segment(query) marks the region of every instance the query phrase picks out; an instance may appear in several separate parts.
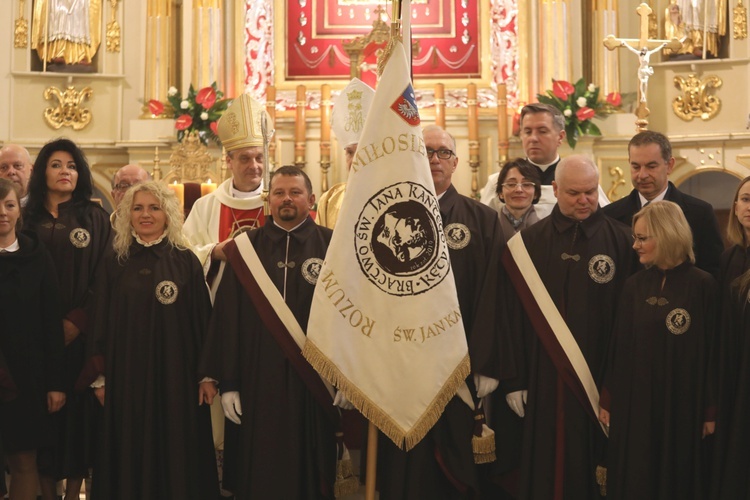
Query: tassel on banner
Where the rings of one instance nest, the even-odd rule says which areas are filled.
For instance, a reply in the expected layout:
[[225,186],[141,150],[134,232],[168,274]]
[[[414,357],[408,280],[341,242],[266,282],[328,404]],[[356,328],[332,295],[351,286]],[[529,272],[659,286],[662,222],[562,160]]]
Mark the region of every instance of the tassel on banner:
[[334,497],[337,498],[357,493],[360,487],[359,479],[354,474],[350,455],[343,441],[343,433],[336,432],[337,445],[342,450],[336,464],[336,477],[334,485]]
[[607,493],[607,468],[600,465],[596,467],[596,482],[599,487],[601,495],[606,497]]
[[477,406],[474,412],[474,431],[472,439],[472,447],[474,455],[474,462],[477,464],[493,463],[496,459],[495,432],[486,425],[486,418],[481,403]]

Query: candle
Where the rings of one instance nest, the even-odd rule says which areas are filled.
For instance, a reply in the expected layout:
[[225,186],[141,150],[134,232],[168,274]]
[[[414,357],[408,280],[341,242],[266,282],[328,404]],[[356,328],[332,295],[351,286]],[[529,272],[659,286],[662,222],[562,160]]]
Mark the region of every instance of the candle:
[[213,183],[209,178],[207,183],[201,183],[201,197],[205,196],[215,191],[217,187],[217,184]]
[[297,85],[296,102],[295,143],[295,166],[303,169],[305,165],[306,129],[306,87],[303,85]]
[[438,83],[435,87],[435,109],[436,125],[444,129],[446,128],[445,107],[444,88],[444,84]]
[[178,183],[175,179],[174,183],[167,186],[174,192],[178,199],[180,207],[184,209],[184,184]]

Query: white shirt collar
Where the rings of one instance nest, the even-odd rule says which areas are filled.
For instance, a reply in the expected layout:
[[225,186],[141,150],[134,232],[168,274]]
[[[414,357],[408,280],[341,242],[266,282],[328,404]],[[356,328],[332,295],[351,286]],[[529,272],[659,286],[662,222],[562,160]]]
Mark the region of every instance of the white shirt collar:
[[245,199],[255,197],[261,194],[263,186],[262,180],[259,186],[255,190],[248,192],[241,191],[236,189],[232,182],[231,189],[231,193],[234,198]]
[[4,248],[0,247],[0,251],[11,252],[15,252],[19,250],[20,246],[17,237],[14,242],[10,245],[9,246]]
[[[667,187],[658,195],[652,200],[650,201],[651,203],[664,200],[666,193],[668,189],[669,185],[667,183]],[[641,203],[641,207],[645,206],[645,205],[650,202],[639,192],[639,198]]]
[[539,168],[544,172],[545,171],[552,165],[557,163],[560,159],[559,155],[558,154],[554,161],[547,164],[541,165],[543,164],[538,164],[534,162],[527,158],[527,161],[533,165],[537,166]]
[[162,234],[159,238],[153,241],[149,242],[145,242],[139,238],[139,237],[135,231],[136,230],[131,230],[131,235],[135,238],[136,242],[145,247],[149,247],[154,246],[162,242],[166,236],[166,232]]

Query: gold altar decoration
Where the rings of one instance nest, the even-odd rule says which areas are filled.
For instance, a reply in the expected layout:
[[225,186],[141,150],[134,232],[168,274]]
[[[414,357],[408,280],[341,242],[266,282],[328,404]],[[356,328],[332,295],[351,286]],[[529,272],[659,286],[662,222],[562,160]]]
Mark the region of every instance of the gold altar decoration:
[[202,144],[196,131],[192,131],[185,136],[184,140],[175,147],[169,159],[170,171],[164,179],[168,183],[176,182],[181,183],[193,182],[198,183],[204,182],[208,179],[216,179],[217,176],[213,169],[214,164],[214,160],[208,152],[207,147]]
[[382,6],[378,6],[374,11],[375,19],[372,24],[372,29],[367,35],[354,38],[353,40],[343,42],[342,47],[350,59],[350,78],[361,78],[361,66],[365,59],[364,50],[371,44],[386,44],[390,37],[390,26],[381,18],[385,11]]
[[702,120],[706,121],[714,117],[719,111],[721,107],[721,100],[716,96],[707,94],[710,88],[718,88],[723,84],[722,80],[716,75],[709,75],[701,80],[694,74],[689,74],[686,78],[678,75],[674,77],[674,85],[681,90],[683,95],[676,97],[673,101],[672,105],[674,113],[680,118],[685,121],[690,121],[699,116]]
[[82,106],[84,100],[91,98],[93,91],[91,87],[86,87],[78,91],[73,86],[69,86],[63,91],[54,86],[46,88],[43,94],[45,100],[52,100],[54,97],[57,101],[57,106],[53,107],[49,107],[44,110],[44,118],[48,126],[56,130],[64,126],[70,126],[76,131],[81,130],[89,124],[92,118],[91,110]]
[[161,167],[160,166],[159,148],[157,145],[155,148],[153,164],[154,164],[152,171],[152,177],[154,181],[160,181],[162,177]]
[[612,185],[610,189],[606,192],[607,198],[611,201],[615,201],[621,198],[617,193],[618,189],[626,184],[623,171],[620,167],[610,167],[609,173],[612,178]]
[[743,39],[747,38],[747,9],[743,5],[742,0],[738,0],[737,4],[733,10],[733,35],[734,39]]
[[14,48],[26,48],[28,44],[28,20],[24,16],[24,8],[25,0],[19,0],[19,17],[15,20],[14,39]]
[[109,52],[120,52],[120,43],[121,33],[120,26],[116,19],[118,0],[110,0],[111,10],[111,18],[106,27],[106,50]]
[[331,88],[329,84],[323,84],[321,87],[320,121],[321,125],[320,144],[321,186],[321,193],[328,191],[328,173],[331,163],[331,143],[330,139],[331,131],[331,126],[330,122],[332,105],[331,96]]

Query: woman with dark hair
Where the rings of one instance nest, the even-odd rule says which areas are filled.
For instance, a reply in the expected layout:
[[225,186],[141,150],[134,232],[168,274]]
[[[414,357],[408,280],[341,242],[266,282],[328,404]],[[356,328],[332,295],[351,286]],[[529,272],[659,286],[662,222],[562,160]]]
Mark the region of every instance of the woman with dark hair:
[[[63,365],[63,336],[56,274],[51,258],[35,235],[18,233],[21,223],[20,201],[18,187],[6,179],[0,179],[0,315],[2,322],[0,333],[0,351],[5,359],[4,370],[0,370],[0,386],[7,386],[8,376],[12,377],[14,397],[8,401],[0,403],[0,433],[11,475],[10,498],[17,500],[35,500],[38,483],[36,457],[38,448],[50,445],[53,438],[48,414],[56,412],[65,404],[64,384],[62,379]],[[0,390],[0,401],[4,401],[4,391]]]
[[526,160],[518,158],[505,163],[500,171],[496,189],[496,193],[503,205],[499,214],[500,225],[506,242],[519,231],[536,223],[539,219],[532,205],[538,202],[541,195],[541,183],[537,168],[531,165]]
[[98,204],[91,201],[93,181],[85,156],[75,143],[67,139],[57,139],[45,144],[37,157],[29,183],[29,197],[24,214],[25,228],[36,233],[52,256],[57,272],[63,311],[62,323],[65,337],[65,386],[67,394],[67,405],[55,417],[57,439],[53,449],[39,450],[39,468],[44,499],[54,499],[54,481],[67,478],[66,500],[77,499],[83,479],[90,468],[95,428],[94,412],[96,408],[90,394],[73,394],[73,386],[83,366],[85,343],[79,335],[86,330],[87,316],[85,309],[96,270],[106,249],[111,246],[111,227],[108,215]]
[[211,305],[201,263],[188,247],[182,232],[182,210],[176,195],[160,182],[145,182],[127,191],[116,212],[114,247],[106,254],[94,291],[92,322],[88,342],[88,360],[79,384],[81,389],[91,385],[104,408],[102,453],[94,468],[92,493],[95,500],[168,499],[193,500],[217,499],[219,492],[209,407],[217,391],[214,384],[198,373],[198,360],[206,331]]
[[719,345],[719,374],[718,383],[719,401],[712,499],[747,499],[750,495],[750,456],[747,451],[750,446],[750,428],[748,424],[750,417],[750,177],[746,177],[740,181],[735,193],[727,228],[727,236],[732,246],[723,253],[720,266],[720,295],[722,304]]
[[680,207],[671,201],[658,201],[643,207],[633,218],[633,246],[644,269],[627,279],[620,301],[600,401],[600,422],[610,429],[608,449],[607,499],[661,499],[702,500],[706,498],[708,478],[703,473],[704,447],[701,439],[714,432],[716,405],[710,386],[712,381],[709,368],[717,316],[716,282],[711,275],[696,267],[691,229]]

